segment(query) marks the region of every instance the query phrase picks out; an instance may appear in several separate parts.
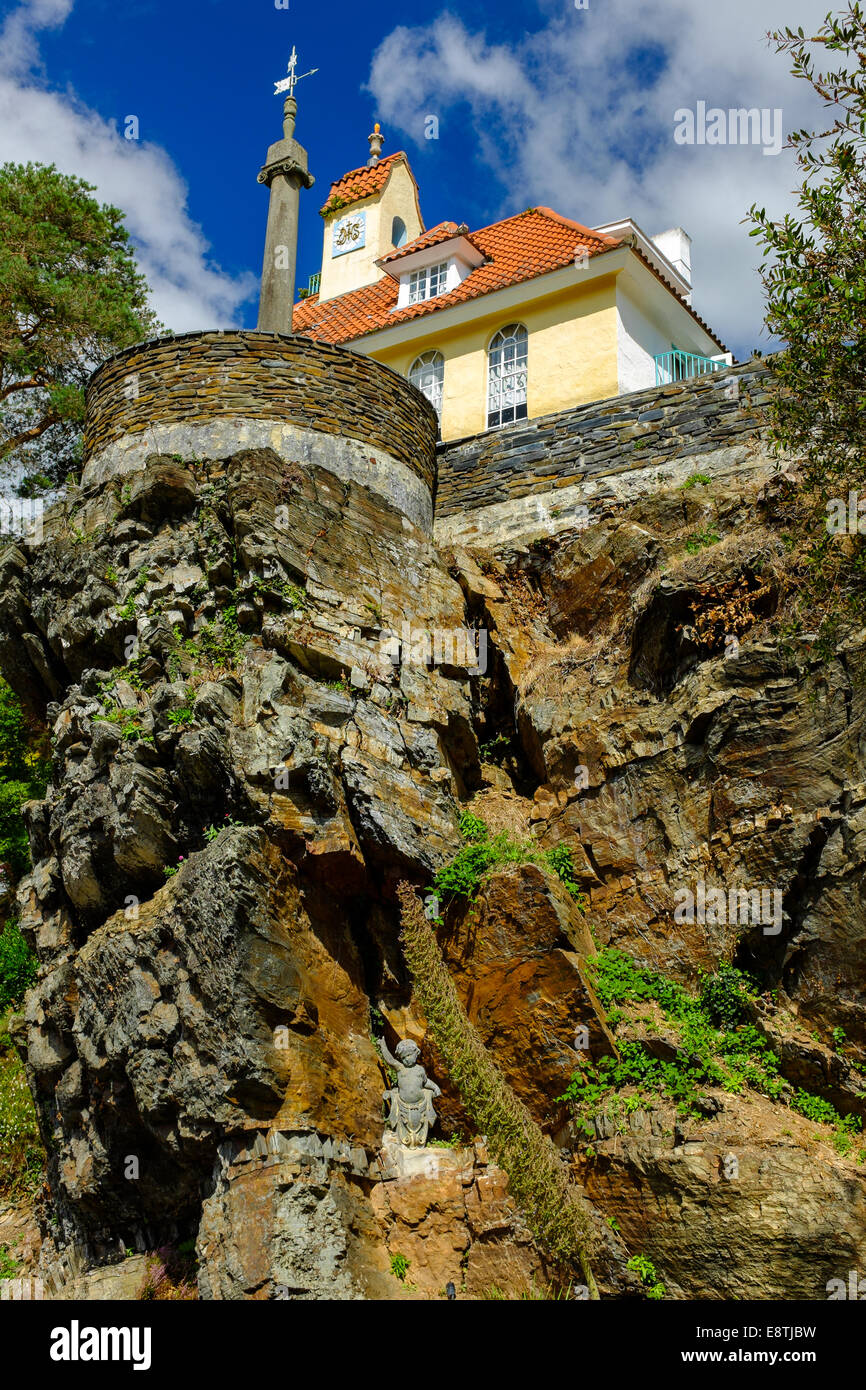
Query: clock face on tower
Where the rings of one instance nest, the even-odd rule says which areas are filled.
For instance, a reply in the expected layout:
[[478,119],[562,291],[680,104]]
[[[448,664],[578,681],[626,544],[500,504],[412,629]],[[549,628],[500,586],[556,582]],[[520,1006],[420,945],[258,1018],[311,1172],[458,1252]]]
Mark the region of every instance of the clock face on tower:
[[360,211],[346,214],[335,222],[332,229],[332,258],[363,247],[365,243],[366,223],[366,209]]

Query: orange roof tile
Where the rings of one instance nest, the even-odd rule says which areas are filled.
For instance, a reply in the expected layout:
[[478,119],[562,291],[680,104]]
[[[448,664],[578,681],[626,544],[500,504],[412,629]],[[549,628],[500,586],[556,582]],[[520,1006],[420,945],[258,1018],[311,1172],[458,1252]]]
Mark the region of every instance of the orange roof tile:
[[456,236],[468,234],[468,228],[465,223],[459,225],[453,222],[445,221],[427,230],[411,241],[397,248],[380,259],[380,264],[388,263],[426,248],[449,240]]
[[408,160],[405,152],[400,151],[381,159],[373,167],[363,166],[347,173],[332,183],[327,205],[334,196],[342,199],[345,206],[379,192],[385,185],[395,162],[401,160],[408,165]]
[[[293,331],[334,343],[347,342],[368,333],[439,311],[502,288],[529,280],[573,263],[578,251],[594,256],[621,245],[619,239],[606,234],[600,234],[545,207],[531,209],[471,234],[472,243],[487,257],[487,263],[473,270],[453,291],[395,312],[399,285],[390,277],[319,304],[318,296],[309,296],[293,308]],[[442,223],[410,244],[414,251],[425,237],[451,226],[456,232],[456,224]],[[409,248],[398,248],[404,254]]]

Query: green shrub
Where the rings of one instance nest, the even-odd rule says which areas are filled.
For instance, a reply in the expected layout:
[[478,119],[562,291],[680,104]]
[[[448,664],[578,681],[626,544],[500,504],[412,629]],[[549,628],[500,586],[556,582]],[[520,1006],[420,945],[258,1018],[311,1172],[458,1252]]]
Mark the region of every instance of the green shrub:
[[[616,1006],[655,1001],[678,1035],[677,1057],[664,1062],[650,1055],[640,1041],[618,1040],[618,1056],[601,1057],[596,1063],[584,1057],[558,1101],[571,1104],[578,1130],[591,1139],[595,1132],[593,1117],[601,1111],[623,1115],[660,1095],[674,1102],[681,1114],[702,1114],[698,1103],[702,1091],[711,1086],[737,1095],[752,1089],[777,1101],[785,1091],[777,1057],[757,1028],[745,1021],[749,1000],[755,997],[755,984],[735,967],[723,966],[715,974],[703,977],[700,996],[692,996],[684,987],[651,970],[643,969],[617,948],[608,947],[587,962],[597,996],[606,1012],[609,1026],[615,1027],[622,1016]],[[852,1135],[862,1127],[858,1116],[841,1117],[829,1102],[799,1090],[791,1106],[812,1121],[834,1126],[833,1144],[844,1154],[852,1147]],[[636,1092],[624,1100],[619,1093],[630,1087]]]
[[394,1254],[391,1258],[391,1272],[400,1282],[405,1282],[406,1276],[411,1263],[403,1254]]
[[691,474],[681,486],[681,490],[689,490],[698,484],[703,485],[707,485],[711,483],[712,479],[708,475],[696,472]]
[[0,1015],[0,1192],[12,1194],[34,1191],[40,1184],[44,1161],[44,1153],[40,1143],[35,1110],[22,1063],[8,1033],[8,1017]]
[[715,975],[704,978],[701,994],[701,1003],[711,1022],[720,1027],[731,1028],[741,1023],[746,1016],[749,1000],[755,997],[756,992],[754,984],[743,973],[731,966],[723,965]]
[[646,1295],[648,1299],[659,1300],[664,1298],[665,1286],[658,1278],[654,1265],[649,1259],[642,1255],[637,1255],[630,1258],[627,1263],[627,1268],[636,1272],[646,1288]]
[[472,903],[485,876],[491,869],[507,864],[533,863],[555,874],[583,911],[585,900],[576,881],[571,851],[564,845],[543,849],[532,840],[520,841],[513,839],[505,830],[492,837],[485,822],[471,813],[464,811],[459,815],[459,827],[464,843],[452,861],[439,870],[434,880],[434,891],[450,900],[458,896]]
[[20,1003],[27,989],[36,977],[37,960],[22,936],[17,920],[13,918],[7,921],[0,932],[0,1012]]

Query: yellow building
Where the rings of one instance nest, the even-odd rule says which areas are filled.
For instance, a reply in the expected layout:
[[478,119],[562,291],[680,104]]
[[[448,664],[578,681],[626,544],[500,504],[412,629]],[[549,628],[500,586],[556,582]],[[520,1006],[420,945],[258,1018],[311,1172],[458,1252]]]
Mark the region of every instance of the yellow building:
[[426,230],[420,211],[417,185],[404,152],[380,158],[382,138],[376,126],[368,164],[334,181],[325,207],[322,264],[317,283],[293,310],[293,331],[364,352],[410,378],[430,398],[439,413],[442,438],[447,440],[719,368],[733,358],[691,306],[690,239],[680,227],[649,239],[631,220],[590,229],[545,207],[531,208],[477,231],[448,221]]

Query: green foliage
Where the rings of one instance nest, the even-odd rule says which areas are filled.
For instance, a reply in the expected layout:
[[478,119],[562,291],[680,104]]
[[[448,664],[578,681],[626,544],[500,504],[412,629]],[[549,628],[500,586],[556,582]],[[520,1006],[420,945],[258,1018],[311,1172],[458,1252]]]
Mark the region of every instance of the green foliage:
[[533,863],[555,874],[582,910],[585,902],[575,878],[571,851],[563,844],[544,850],[533,841],[513,840],[505,830],[492,837],[483,820],[464,810],[459,817],[459,829],[465,843],[451,862],[438,871],[434,879],[434,890],[449,900],[457,897],[473,901],[484,877],[492,869],[508,863]]
[[401,909],[401,940],[417,997],[450,1076],[471,1119],[487,1137],[491,1153],[508,1176],[511,1194],[522,1210],[534,1237],[555,1263],[571,1268],[579,1264],[592,1299],[599,1297],[589,1262],[594,1240],[589,1213],[556,1149],[512,1090],[465,1013],[420,902],[414,891],[405,883],[398,886]]
[[225,813],[224,820],[222,825],[217,825],[213,824],[207,827],[204,833],[206,841],[211,842],[217,838],[223,829],[241,825],[241,823],[230,816],[229,813]]
[[154,743],[151,735],[144,734],[142,730],[142,714],[138,709],[125,707],[108,702],[105,707],[104,713],[95,716],[95,721],[108,723],[117,726],[125,742],[141,742]]
[[723,965],[716,974],[704,978],[701,993],[701,1004],[710,1021],[717,1027],[732,1028],[742,1023],[747,1014],[749,1001],[755,997],[755,987],[742,972],[729,965]]
[[44,731],[38,730],[31,723],[7,683],[0,678],[0,862],[5,863],[16,882],[29,866],[29,843],[20,810],[28,800],[42,798],[48,778],[49,761],[46,755]]
[[275,596],[282,599],[284,603],[294,611],[303,612],[307,606],[307,595],[304,589],[289,581],[281,581],[274,579],[265,579],[257,576],[253,579],[251,587],[256,594],[263,597]]
[[[617,1006],[655,1002],[678,1035],[677,1057],[664,1061],[650,1055],[640,1041],[618,1040],[618,1056],[601,1057],[597,1063],[583,1058],[559,1100],[571,1105],[579,1130],[591,1139],[595,1132],[593,1118],[600,1110],[621,1118],[624,1130],[626,1115],[662,1096],[674,1102],[681,1114],[701,1114],[698,1104],[702,1091],[712,1086],[738,1095],[750,1089],[777,1100],[785,1093],[778,1060],[761,1033],[747,1020],[749,1002],[756,997],[756,986],[746,975],[729,965],[703,978],[698,997],[659,973],[643,969],[617,948],[607,947],[588,962],[594,988],[613,1028],[622,1017]],[[790,1104],[812,1121],[832,1125],[836,1131],[833,1142],[844,1153],[861,1127],[859,1116],[841,1117],[829,1102],[799,1090]]]
[[11,1279],[16,1275],[20,1266],[20,1262],[11,1252],[8,1244],[2,1244],[0,1247],[0,1280]]
[[814,1122],[831,1126],[835,1131],[832,1142],[840,1154],[847,1155],[853,1146],[853,1135],[862,1131],[862,1118],[855,1114],[849,1114],[843,1117],[831,1103],[822,1098],[798,1089],[791,1102],[792,1108]]
[[627,1268],[636,1272],[646,1288],[647,1299],[660,1300],[664,1298],[665,1286],[658,1278],[654,1265],[648,1258],[642,1255],[637,1255],[630,1258],[627,1263]]
[[8,920],[0,931],[0,1012],[21,1002],[26,991],[36,976],[37,960],[22,936],[17,920],[13,918]]
[[187,727],[194,721],[194,713],[195,691],[190,689],[186,691],[183,703],[174,709],[166,712],[166,719],[169,724],[176,727],[180,726]]
[[[802,129],[789,136],[799,170],[798,213],[776,220],[754,205],[750,211],[752,231],[767,259],[761,269],[766,298],[766,324],[771,333],[787,342],[787,351],[771,361],[777,387],[774,409],[774,435],[780,447],[794,450],[805,462],[807,481],[821,487],[827,481],[862,478],[866,467],[866,264],[862,250],[866,241],[866,68],[861,57],[866,47],[866,18],[859,2],[826,19],[811,39],[788,27],[770,35],[778,51],[790,55],[793,74],[812,88],[830,109],[831,120],[818,131]],[[839,65],[832,72],[820,71],[816,63],[832,53],[840,55]]]
[[404,1282],[411,1262],[404,1256],[398,1253],[391,1256],[391,1272],[399,1281]]
[[117,607],[117,616],[124,621],[133,621],[136,617],[136,609],[135,598],[142,592],[148,581],[149,575],[147,567],[142,567],[137,574],[123,605]]
[[84,411],[84,387],[94,363],[151,334],[159,327],[147,306],[147,286],[136,265],[121,212],[92,198],[94,187],[49,165],[6,163],[0,170],[0,458],[29,467],[31,491],[40,473],[57,487],[80,462],[80,434]]
[[246,640],[238,626],[236,604],[231,604],[224,609],[216,621],[205,623],[197,633],[195,639],[190,639],[184,645],[187,653],[195,658],[202,653],[208,665],[218,671],[230,672],[235,669]]
[[697,554],[703,549],[707,548],[719,542],[720,538],[719,534],[710,527],[707,527],[693,533],[685,540],[685,549],[690,554]]
[[[829,113],[816,129],[800,129],[788,137],[797,159],[797,210],[780,218],[755,205],[750,209],[751,235],[757,239],[765,259],[761,267],[768,331],[788,346],[770,359],[772,438],[777,448],[796,456],[804,482],[793,497],[794,529],[803,544],[796,604],[804,613],[807,630],[823,629],[834,614],[859,623],[866,609],[866,543],[862,537],[827,536],[825,503],[866,485],[866,176],[866,17],[860,3],[852,3],[835,16],[830,13],[809,37],[787,26],[770,34],[778,52],[788,55],[792,72],[822,100]],[[820,70],[826,61],[834,63],[831,71]]]
[[39,1139],[35,1110],[22,1063],[8,1033],[8,1017],[0,1013],[0,1192],[13,1195],[33,1192],[41,1180],[44,1156]]
[[327,218],[331,213],[351,205],[350,200],[338,194],[334,194],[320,210],[320,214],[323,218]]
[[681,490],[689,490],[698,485],[710,485],[712,480],[710,476],[699,472],[693,472],[681,486]]

